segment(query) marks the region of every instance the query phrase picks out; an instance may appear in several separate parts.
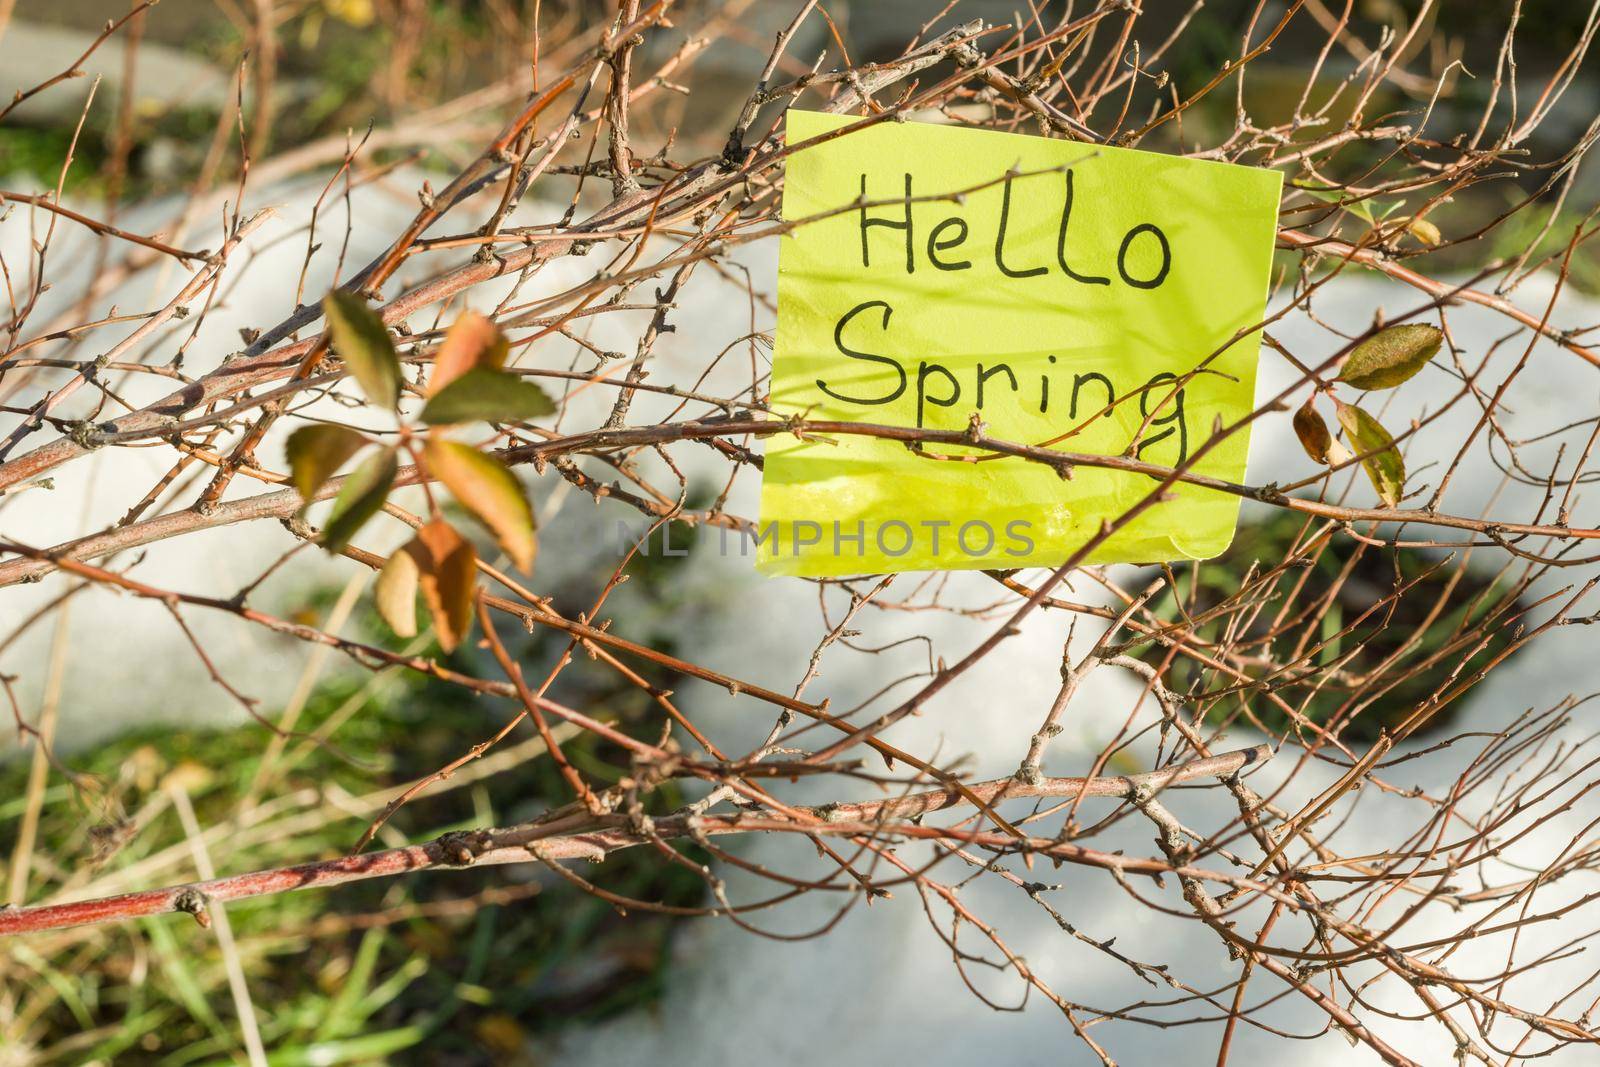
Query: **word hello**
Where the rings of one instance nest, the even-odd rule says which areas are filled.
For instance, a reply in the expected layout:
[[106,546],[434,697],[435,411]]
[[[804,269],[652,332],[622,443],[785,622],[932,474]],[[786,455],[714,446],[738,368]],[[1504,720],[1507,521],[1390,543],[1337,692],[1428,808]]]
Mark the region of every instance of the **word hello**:
[[[925,261],[938,271],[965,271],[975,266],[972,258],[958,258],[978,253],[965,247],[971,233],[967,220],[960,214],[949,216],[931,227],[922,246],[916,239],[912,213],[913,181],[909,172],[904,177],[903,217],[869,217],[867,174],[860,175],[861,205],[858,210],[862,265],[870,268],[869,230],[875,226],[904,233],[906,274],[916,273],[918,247],[923,247]],[[1012,217],[1012,175],[1004,179],[1000,211],[991,256],[998,270],[1008,278],[1044,276],[1054,268],[1067,278],[1083,285],[1112,285],[1111,276],[1076,268],[1069,262],[1068,232],[1075,199],[1073,170],[1065,170],[1065,192],[1057,229],[1054,264],[1019,265],[1013,252],[1008,263],[1006,240]],[[1172,266],[1171,246],[1164,231],[1152,222],[1139,222],[1126,230],[1115,256],[1116,275],[1124,285],[1149,291],[1163,285]],[[1139,277],[1129,264],[1137,243],[1150,245],[1156,252],[1156,265],[1152,271],[1146,264]]]

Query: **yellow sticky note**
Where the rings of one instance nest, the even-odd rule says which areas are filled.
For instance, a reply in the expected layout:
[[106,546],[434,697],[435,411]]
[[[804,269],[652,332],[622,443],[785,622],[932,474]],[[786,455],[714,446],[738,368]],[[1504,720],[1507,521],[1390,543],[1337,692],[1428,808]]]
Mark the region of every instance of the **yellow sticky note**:
[[[884,122],[801,149],[787,163],[782,216],[796,227],[781,239],[772,408],[809,418],[958,432],[977,414],[990,438],[1081,453],[1123,455],[1171,468],[1194,454],[1218,421],[1228,424],[1252,409],[1260,333],[1267,292],[1281,176],[1268,170],[1053,139],[933,124]],[[800,438],[785,433],[767,441],[757,564],[766,573],[804,576],[1059,565],[1158,484],[1148,475],[1079,465],[1069,481],[1046,465],[1011,457],[975,462],[972,448],[929,445],[921,455],[902,442],[847,434]],[[1236,496],[1181,483],[1091,552],[1088,562],[1139,562],[1214,556],[1231,543],[1240,504]],[[1249,434],[1239,431],[1199,458],[1193,472],[1242,482]],[[792,146],[861,120],[791,109],[786,119]]]

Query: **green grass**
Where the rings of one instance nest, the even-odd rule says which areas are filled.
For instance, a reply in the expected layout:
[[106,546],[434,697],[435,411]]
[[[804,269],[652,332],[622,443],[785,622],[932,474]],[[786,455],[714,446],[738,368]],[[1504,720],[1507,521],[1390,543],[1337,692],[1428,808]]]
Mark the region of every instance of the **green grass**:
[[[330,1064],[420,1060],[465,1063],[513,1062],[538,1036],[649,1003],[663,988],[674,919],[616,909],[531,865],[433,873],[235,902],[227,909],[266,1046],[273,1064]],[[29,899],[36,902],[70,884],[94,895],[189,881],[196,877],[188,843],[166,791],[177,782],[188,791],[203,828],[224,828],[208,847],[220,875],[346,853],[392,789],[427,774],[495,731],[513,707],[399,673],[333,682],[319,688],[297,725],[302,734],[325,735],[325,744],[290,739],[267,779],[254,817],[240,817],[272,735],[258,724],[226,730],[147,729],[69,758],[81,778],[76,788],[54,774],[44,807]],[[0,1059],[15,1052],[27,1063],[211,1064],[235,1062],[243,1045],[216,936],[184,915],[168,915],[13,941],[2,981],[17,1010],[0,1018]],[[401,811],[375,847],[430,839],[443,831],[522,820],[571,797],[530,729],[507,740],[523,752],[491,775],[496,751]],[[692,872],[641,849],[580,870],[586,879],[617,893],[680,905],[702,904],[705,884]],[[629,731],[654,739],[660,727],[643,693],[603,672],[570,670],[562,696]],[[9,858],[22,809],[27,761],[13,760],[0,770],[0,854]],[[587,770],[627,767],[627,757],[589,735],[578,735],[564,749]],[[560,642],[543,631],[519,637],[518,654],[530,668],[555,656]],[[665,811],[683,800],[670,786],[649,797],[649,811]]]

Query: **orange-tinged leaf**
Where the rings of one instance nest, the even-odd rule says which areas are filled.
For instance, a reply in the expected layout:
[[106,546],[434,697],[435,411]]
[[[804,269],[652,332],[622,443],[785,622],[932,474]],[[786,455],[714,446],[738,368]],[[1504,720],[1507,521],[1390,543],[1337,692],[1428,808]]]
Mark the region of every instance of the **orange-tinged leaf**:
[[1402,498],[1405,478],[1404,462],[1389,433],[1375,418],[1361,408],[1335,401],[1338,418],[1350,439],[1356,454],[1363,455],[1362,464],[1380,498],[1390,507],[1398,506]]
[[508,341],[495,323],[477,312],[469,311],[461,315],[449,329],[443,341],[434,354],[434,368],[428,384],[428,395],[433,395],[468,371],[480,367],[497,370],[504,366],[509,350]]
[[420,571],[415,557],[403,548],[394,553],[380,570],[375,583],[375,604],[380,616],[396,635],[403,638],[415,637],[417,630],[416,599],[419,588]]
[[447,522],[436,520],[423,526],[403,550],[412,557],[418,568],[419,586],[432,618],[435,631],[441,646],[448,652],[457,648],[471,628],[476,580],[476,555],[471,545]]
[[1308,456],[1319,463],[1325,464],[1329,463],[1329,454],[1333,444],[1333,438],[1325,422],[1314,406],[1314,401],[1308,401],[1293,415],[1293,427],[1298,438]]
[[292,482],[307,504],[313,500],[318,490],[344,463],[370,441],[364,435],[344,427],[330,424],[313,424],[298,428],[290,435],[284,451],[290,468]]
[[532,569],[537,547],[533,512],[521,485],[512,472],[497,460],[466,445],[440,439],[430,439],[425,447],[424,457],[429,473],[447,486],[456,499],[486,525],[519,569],[526,573]]

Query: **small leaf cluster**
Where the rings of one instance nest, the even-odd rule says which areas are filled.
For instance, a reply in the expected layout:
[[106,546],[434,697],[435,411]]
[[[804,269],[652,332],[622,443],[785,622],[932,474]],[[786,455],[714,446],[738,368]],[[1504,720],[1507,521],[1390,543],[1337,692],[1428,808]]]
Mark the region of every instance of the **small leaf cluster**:
[[[1342,365],[1336,381],[1364,391],[1392,389],[1416,375],[1439,351],[1444,335],[1439,328],[1424,324],[1406,324],[1387,327],[1354,347]],[[1397,506],[1404,496],[1405,467],[1392,435],[1365,409],[1332,396],[1336,417],[1380,498],[1389,507]],[[1318,463],[1336,467],[1352,456],[1333,436],[1316,406],[1316,394],[1293,415],[1293,428],[1306,453]]]
[[1367,223],[1379,240],[1389,240],[1402,233],[1408,234],[1423,246],[1438,246],[1444,239],[1437,225],[1425,217],[1415,215],[1405,216],[1397,214],[1404,206],[1404,200],[1382,200],[1356,195],[1348,188],[1337,186],[1318,186],[1295,184],[1294,188],[1317,200],[1330,204]]
[[[510,344],[496,324],[471,311],[456,320],[433,355],[433,369],[415,425],[403,419],[394,444],[382,443],[354,429],[328,422],[299,427],[287,440],[286,453],[292,483],[309,507],[336,472],[359,453],[367,454],[341,484],[318,541],[329,552],[340,552],[385,504],[398,476],[401,452],[418,466],[424,487],[438,482],[489,531],[521,572],[530,573],[537,553],[536,519],[528,497],[513,472],[495,456],[444,436],[451,427],[478,422],[518,422],[555,413],[555,405],[541,387],[504,370]],[[420,593],[442,648],[453,651],[471,630],[478,558],[472,544],[446,519],[429,488],[430,518],[381,568],[374,591],[377,611],[400,638],[418,633],[416,601]],[[371,405],[399,413],[403,382],[398,354],[381,318],[358,295],[335,289],[322,301],[332,347]]]

